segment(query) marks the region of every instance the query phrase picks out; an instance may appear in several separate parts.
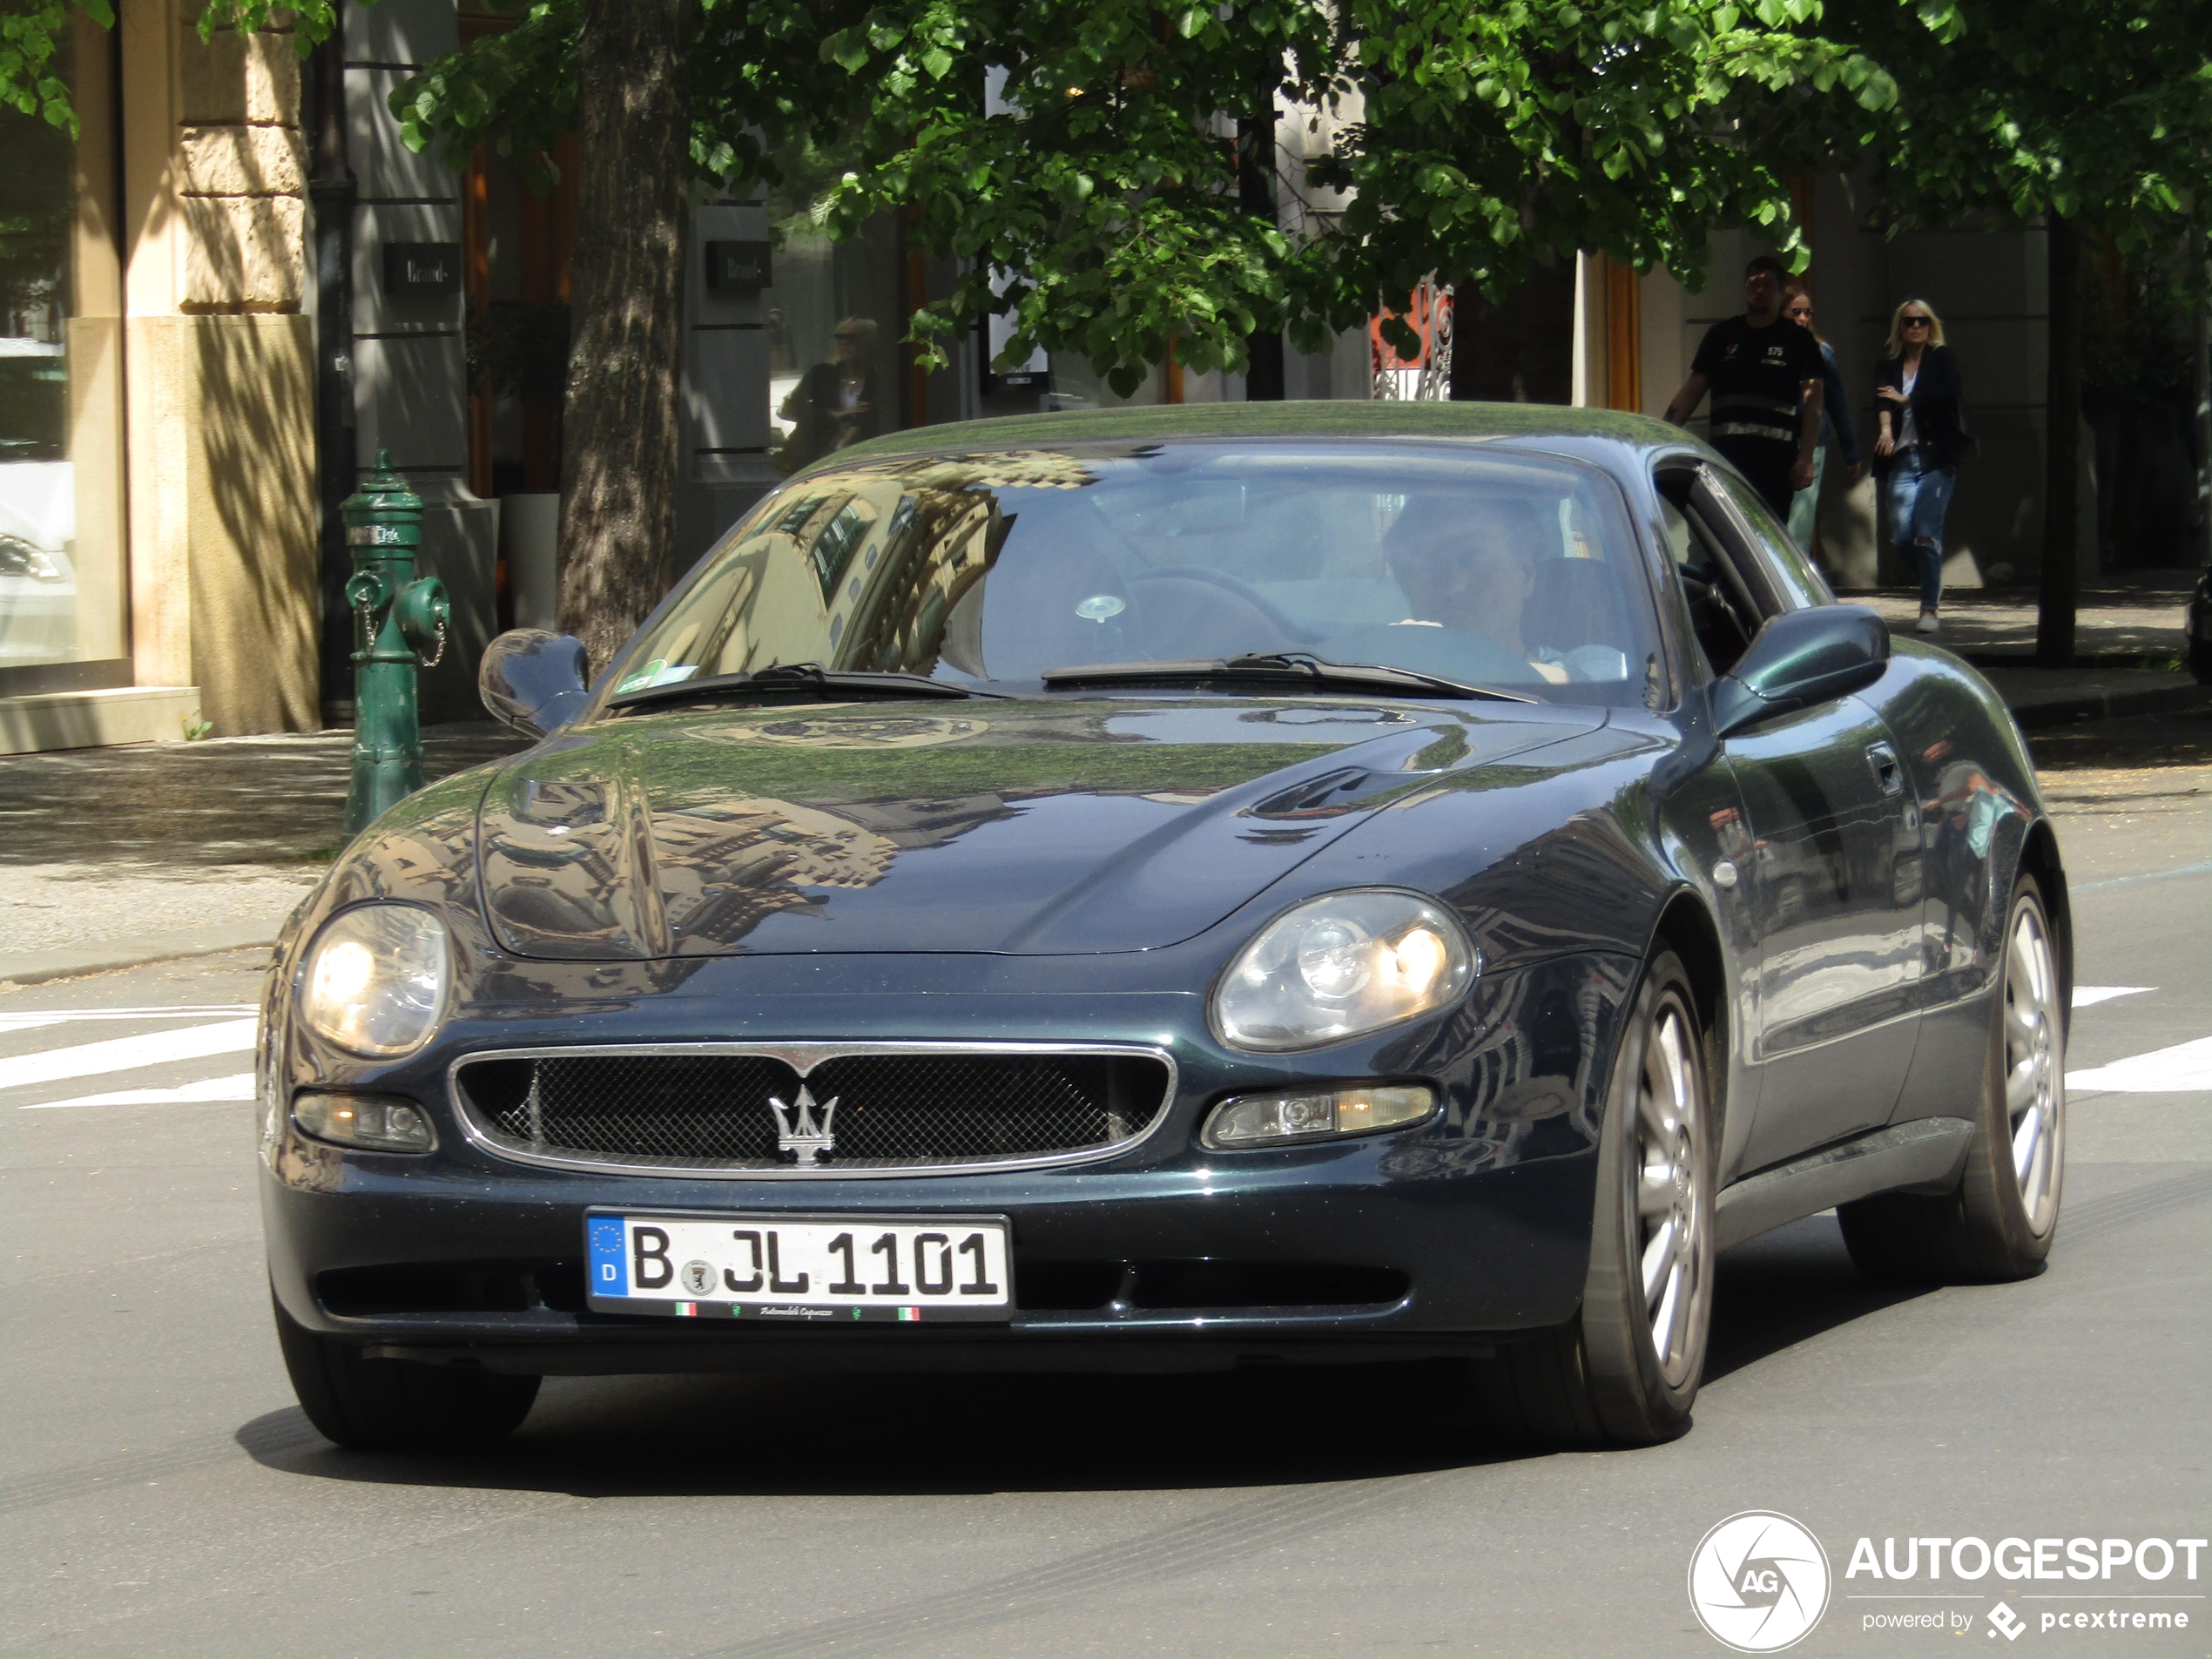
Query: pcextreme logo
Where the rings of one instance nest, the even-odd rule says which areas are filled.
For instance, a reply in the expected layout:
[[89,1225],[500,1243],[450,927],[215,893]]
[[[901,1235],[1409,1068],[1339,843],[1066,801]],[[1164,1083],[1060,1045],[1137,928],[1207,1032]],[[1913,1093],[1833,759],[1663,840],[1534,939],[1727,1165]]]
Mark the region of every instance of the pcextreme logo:
[[1771,1511],[1745,1511],[1724,1519],[1704,1535],[1693,1553],[1689,1576],[1689,1595],[1693,1610],[1703,1628],[1720,1642],[1741,1653],[1777,1653],[1798,1642],[1819,1622],[1830,1598],[1831,1572],[1825,1553],[1811,1531],[1791,1518]]

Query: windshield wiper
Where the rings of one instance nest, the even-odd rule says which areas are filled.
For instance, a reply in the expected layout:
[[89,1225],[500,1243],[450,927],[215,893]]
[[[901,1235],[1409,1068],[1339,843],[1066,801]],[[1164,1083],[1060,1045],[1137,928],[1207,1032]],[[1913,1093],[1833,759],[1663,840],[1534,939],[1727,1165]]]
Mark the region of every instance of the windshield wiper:
[[830,671],[816,661],[774,664],[759,671],[669,682],[610,697],[607,706],[617,709],[653,703],[685,702],[763,692],[815,694],[826,698],[871,698],[936,699],[964,699],[974,696],[1002,697],[1007,693],[981,691],[899,671]]
[[1049,669],[1041,676],[1048,689],[1087,685],[1232,682],[1378,691],[1386,694],[1535,702],[1534,698],[1385,664],[1339,663],[1299,651],[1247,653],[1229,658],[1091,664]]

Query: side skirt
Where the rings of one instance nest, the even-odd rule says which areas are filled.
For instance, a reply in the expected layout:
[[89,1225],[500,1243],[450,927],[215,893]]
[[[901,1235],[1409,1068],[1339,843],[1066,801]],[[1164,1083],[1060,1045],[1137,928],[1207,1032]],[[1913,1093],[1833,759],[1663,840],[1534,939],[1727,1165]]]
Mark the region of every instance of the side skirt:
[[1931,1116],[1892,1125],[1819,1150],[1795,1160],[1739,1179],[1719,1194],[1716,1205],[1716,1245],[1723,1249],[1788,1223],[1847,1202],[1893,1190],[1941,1193],[1956,1184],[1975,1127],[1970,1120]]

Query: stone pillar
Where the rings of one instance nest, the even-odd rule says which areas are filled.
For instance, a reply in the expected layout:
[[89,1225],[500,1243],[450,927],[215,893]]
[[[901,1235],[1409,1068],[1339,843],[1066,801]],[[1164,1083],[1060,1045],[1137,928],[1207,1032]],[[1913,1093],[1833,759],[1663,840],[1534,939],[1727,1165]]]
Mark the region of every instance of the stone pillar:
[[304,153],[299,125],[299,64],[287,32],[219,30],[205,43],[180,0],[148,0],[118,8],[122,34],[126,412],[133,665],[140,685],[198,685],[202,714],[219,736],[316,726],[313,379],[310,327],[303,314]]

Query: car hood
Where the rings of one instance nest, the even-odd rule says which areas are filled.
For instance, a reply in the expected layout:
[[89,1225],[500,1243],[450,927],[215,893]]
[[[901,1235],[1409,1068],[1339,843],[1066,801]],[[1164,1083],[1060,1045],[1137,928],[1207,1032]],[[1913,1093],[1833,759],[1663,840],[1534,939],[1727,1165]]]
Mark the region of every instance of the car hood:
[[1602,725],[1603,710],[1479,704],[1446,710],[1405,703],[1213,698],[974,700],[956,714],[879,703],[633,715],[551,738],[495,774],[481,803],[478,829],[482,907],[502,947],[523,957],[621,961],[742,953],[978,951],[1035,954],[1130,951],[1170,945],[1196,934],[1378,812],[1445,778]]

